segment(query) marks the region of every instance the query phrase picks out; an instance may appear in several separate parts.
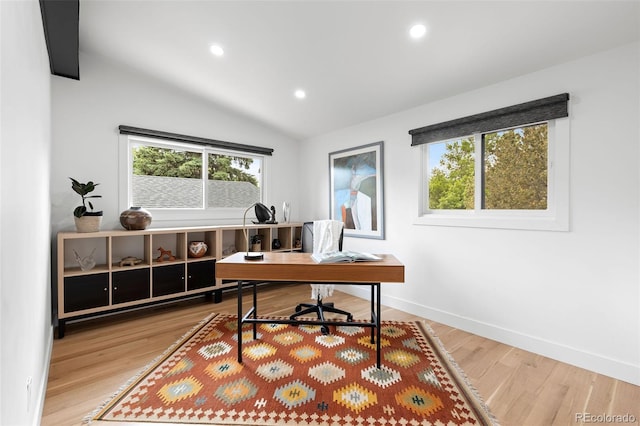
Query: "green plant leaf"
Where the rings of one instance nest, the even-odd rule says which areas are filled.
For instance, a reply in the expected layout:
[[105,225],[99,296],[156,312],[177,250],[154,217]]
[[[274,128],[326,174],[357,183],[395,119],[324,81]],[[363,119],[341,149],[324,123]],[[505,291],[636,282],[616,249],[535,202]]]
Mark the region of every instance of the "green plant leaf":
[[85,206],[79,206],[75,208],[73,213],[75,217],[82,217],[87,210]]

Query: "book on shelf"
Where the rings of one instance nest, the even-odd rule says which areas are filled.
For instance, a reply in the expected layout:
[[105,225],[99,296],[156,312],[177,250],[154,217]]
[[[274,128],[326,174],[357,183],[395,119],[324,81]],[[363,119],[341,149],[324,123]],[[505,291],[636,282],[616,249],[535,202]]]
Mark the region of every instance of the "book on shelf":
[[331,263],[348,262],[371,261],[375,261],[382,260],[380,257],[369,253],[358,252],[352,251],[330,251],[332,252],[317,253],[313,253],[311,256],[314,261],[318,263]]

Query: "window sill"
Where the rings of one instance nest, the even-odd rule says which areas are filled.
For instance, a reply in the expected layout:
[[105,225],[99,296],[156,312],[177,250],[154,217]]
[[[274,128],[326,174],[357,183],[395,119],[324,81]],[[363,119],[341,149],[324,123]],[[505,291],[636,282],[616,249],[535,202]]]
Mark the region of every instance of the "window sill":
[[479,214],[474,212],[455,212],[458,214],[440,214],[436,213],[423,215],[419,217],[414,221],[414,225],[435,226],[460,227],[500,229],[525,230],[554,231],[569,231],[569,227],[568,214],[566,218],[555,216],[526,216],[498,215],[494,214],[488,215]]

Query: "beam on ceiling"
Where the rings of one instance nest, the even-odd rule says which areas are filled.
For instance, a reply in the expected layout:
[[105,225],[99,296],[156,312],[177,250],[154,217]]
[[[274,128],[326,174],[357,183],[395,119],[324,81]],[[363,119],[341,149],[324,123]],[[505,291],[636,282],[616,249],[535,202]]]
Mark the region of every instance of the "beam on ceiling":
[[43,23],[45,38],[49,55],[50,68],[53,75],[79,80],[79,60],[78,56],[79,42],[79,0],[40,0],[40,5]]

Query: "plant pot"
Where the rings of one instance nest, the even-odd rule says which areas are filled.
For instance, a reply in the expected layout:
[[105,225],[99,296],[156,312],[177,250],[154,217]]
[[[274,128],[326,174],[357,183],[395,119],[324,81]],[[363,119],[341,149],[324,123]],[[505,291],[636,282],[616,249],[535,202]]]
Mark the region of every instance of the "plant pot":
[[261,251],[261,243],[256,243],[251,245],[251,251],[253,252],[257,252]]
[[102,218],[102,213],[98,214],[89,214],[85,213],[82,217],[74,217],[77,232],[82,233],[94,232],[98,232],[100,229]]

